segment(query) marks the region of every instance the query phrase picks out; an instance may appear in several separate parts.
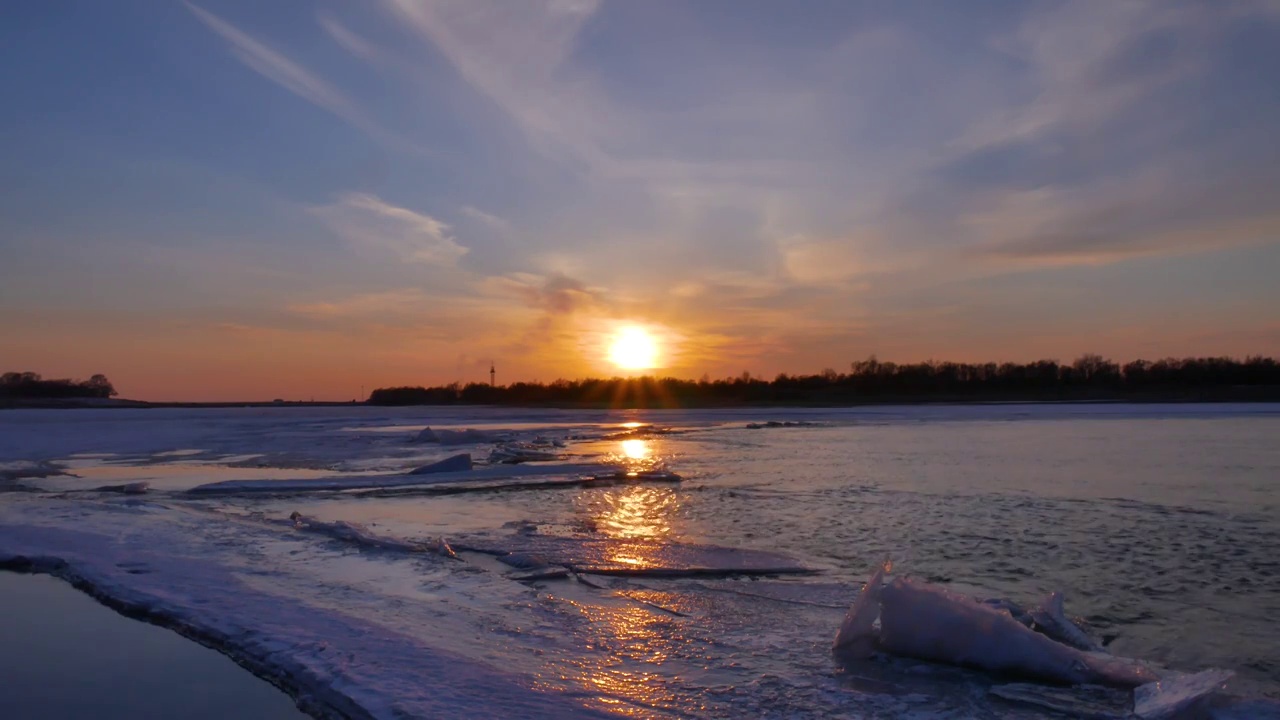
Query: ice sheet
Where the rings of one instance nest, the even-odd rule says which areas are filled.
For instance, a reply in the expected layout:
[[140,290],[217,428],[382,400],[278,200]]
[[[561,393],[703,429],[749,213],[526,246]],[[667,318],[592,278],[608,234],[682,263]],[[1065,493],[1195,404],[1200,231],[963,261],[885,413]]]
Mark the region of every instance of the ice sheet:
[[[126,537],[103,532],[119,522],[100,522],[94,532],[59,527],[58,517],[42,517],[50,526],[0,524],[0,564],[13,569],[55,573],[126,613],[167,626],[217,648],[301,698],[307,707],[327,706],[355,718],[452,717],[464,718],[521,717],[531,718],[604,717],[571,696],[535,689],[533,681],[461,656],[362,618],[360,613],[313,603],[300,603],[276,586],[252,582],[253,570],[210,560],[205,541],[176,535],[169,523],[117,506],[99,517],[126,519],[131,531]],[[64,511],[89,509],[82,505]]]
[[369,489],[385,489],[453,483],[493,481],[544,476],[575,476],[599,472],[603,468],[597,463],[559,463],[542,465],[532,464],[478,468],[472,470],[427,474],[336,476],[310,479],[262,480],[231,480],[201,485],[190,489],[190,493],[200,495],[265,493],[296,493]]

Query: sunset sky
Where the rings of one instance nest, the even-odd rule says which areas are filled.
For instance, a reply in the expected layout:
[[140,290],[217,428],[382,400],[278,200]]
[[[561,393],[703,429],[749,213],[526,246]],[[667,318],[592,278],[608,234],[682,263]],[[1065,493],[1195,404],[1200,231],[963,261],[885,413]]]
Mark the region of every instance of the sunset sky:
[[1123,359],[1210,354],[1280,354],[1280,2],[1269,0],[870,1],[842,0],[454,0],[198,0],[5,2],[0,24],[0,370],[34,370],[48,377],[108,375],[124,397],[155,400],[350,399],[377,386],[487,380],[492,359],[500,382],[618,374],[608,348],[624,327],[646,331],[659,342],[655,373],[689,377],[844,369],[871,354],[895,361],[1070,359],[1088,351]]

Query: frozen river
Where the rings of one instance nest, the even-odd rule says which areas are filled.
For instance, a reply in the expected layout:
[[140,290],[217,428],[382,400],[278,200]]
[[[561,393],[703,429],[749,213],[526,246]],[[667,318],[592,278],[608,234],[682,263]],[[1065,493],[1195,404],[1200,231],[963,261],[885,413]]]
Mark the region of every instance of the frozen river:
[[[1007,702],[989,691],[1004,678],[914,661],[880,658],[851,667],[832,660],[830,642],[859,583],[886,557],[900,573],[981,597],[1004,597],[1030,606],[1055,589],[1112,653],[1181,672],[1217,668],[1235,672],[1218,717],[1274,716],[1280,691],[1280,469],[1280,405],[1112,405],[890,406],[839,410],[625,411],[405,408],[6,411],[0,414],[0,559],[20,556],[218,648],[301,697],[308,711],[352,717],[567,717],[1026,718],[1043,716],[1043,708]],[[481,483],[452,475],[406,479],[404,472],[461,452],[472,453]],[[482,430],[484,442],[450,446],[413,440],[424,427]],[[485,463],[494,447],[521,445],[556,458],[519,466]],[[333,481],[348,483],[346,491],[262,491],[260,481]],[[583,478],[656,468],[683,476],[592,482]],[[138,495],[100,489],[145,480],[149,491]],[[192,487],[245,480],[218,494],[193,494]],[[1062,701],[1085,716],[1108,698],[1075,701]],[[431,552],[440,537],[455,548],[457,559]]]

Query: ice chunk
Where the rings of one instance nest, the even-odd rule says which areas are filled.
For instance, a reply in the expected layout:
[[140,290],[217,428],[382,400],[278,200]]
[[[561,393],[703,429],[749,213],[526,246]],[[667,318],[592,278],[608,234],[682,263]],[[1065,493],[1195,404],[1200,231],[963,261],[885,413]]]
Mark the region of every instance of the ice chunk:
[[833,643],[832,649],[849,658],[870,656],[874,651],[875,635],[872,627],[879,616],[884,573],[891,569],[891,563],[886,560],[872,575],[849,608]]
[[1211,669],[1188,675],[1172,674],[1157,681],[1139,687],[1134,690],[1134,715],[1143,720],[1160,720],[1173,717],[1179,712],[1204,697],[1224,688],[1226,682],[1235,674],[1231,671]]
[[1088,652],[1104,652],[1103,647],[1095,641],[1076,623],[1067,617],[1064,610],[1064,595],[1060,592],[1052,592],[1041,605],[1030,614],[1034,624],[1034,629],[1057,641]]
[[526,462],[553,461],[560,458],[560,454],[552,450],[524,443],[511,443],[502,445],[493,449],[488,458],[489,463],[514,464]]
[[470,428],[462,430],[440,429],[434,429],[428,426],[421,431],[414,437],[413,442],[426,443],[434,443],[445,445],[478,444],[492,442],[493,438],[486,432]]
[[460,453],[439,461],[414,469],[407,474],[412,475],[418,475],[448,472],[470,471],[473,467],[471,453]]
[[981,603],[1000,611],[1007,612],[1016,620],[1021,624],[1031,627],[1034,621],[1029,613],[1014,601],[1004,598],[981,599]]
[[456,559],[456,554],[442,536],[425,543],[378,535],[359,524],[342,521],[328,522],[305,516],[295,511],[288,518],[296,529],[325,535],[336,539],[370,548],[415,553],[432,553]]
[[1070,684],[1103,684],[1124,687],[1134,687],[1155,679],[1154,674],[1138,662],[1095,653],[1087,653],[1057,642],[1022,625],[1009,614],[939,587],[898,578],[885,588],[882,593],[880,647],[893,654]]

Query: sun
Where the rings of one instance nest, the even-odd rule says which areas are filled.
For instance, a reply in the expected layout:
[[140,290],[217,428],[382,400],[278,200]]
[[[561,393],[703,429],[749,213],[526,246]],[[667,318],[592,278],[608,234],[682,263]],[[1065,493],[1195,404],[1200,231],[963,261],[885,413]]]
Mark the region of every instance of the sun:
[[634,326],[620,328],[613,338],[608,351],[609,360],[620,369],[629,370],[642,370],[656,367],[658,352],[657,342],[649,332],[642,328]]

